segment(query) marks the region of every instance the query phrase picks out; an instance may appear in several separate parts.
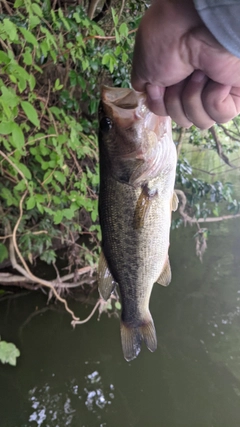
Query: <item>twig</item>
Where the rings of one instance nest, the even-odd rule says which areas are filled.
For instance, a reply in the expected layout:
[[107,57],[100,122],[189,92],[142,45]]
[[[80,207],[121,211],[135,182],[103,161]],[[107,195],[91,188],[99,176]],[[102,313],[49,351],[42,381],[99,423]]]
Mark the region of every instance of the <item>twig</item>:
[[10,163],[12,167],[20,174],[23,179],[25,183],[27,188],[28,188],[28,182],[25,177],[21,170],[13,163],[7,155],[0,150],[0,155],[7,161],[8,161],[9,165]]
[[181,190],[177,189],[175,189],[176,194],[180,197],[181,201],[179,207],[179,212],[184,221],[185,226],[188,223],[192,224],[196,224],[208,222],[220,222],[220,221],[232,219],[240,217],[240,213],[231,215],[227,215],[219,217],[212,217],[200,218],[190,217],[185,211],[187,200],[185,193]]
[[232,164],[228,158],[223,152],[222,146],[217,134],[213,125],[209,130],[212,135],[215,142],[217,152],[219,156],[226,164],[232,168],[236,168],[236,166]]
[[226,129],[224,125],[218,124],[217,126],[221,128],[225,134],[231,138],[231,139],[235,141],[240,142],[240,138],[238,138],[236,137],[240,135],[235,132],[231,130]]
[[5,0],[2,0],[3,3],[5,8],[6,8],[6,10],[11,17],[12,15],[12,10],[8,4],[9,3]]
[[[28,278],[32,281],[40,284],[48,288],[52,291],[56,298],[58,300],[63,303],[67,312],[71,314],[72,318],[75,320],[80,320],[75,315],[73,311],[69,309],[68,305],[66,300],[60,297],[53,285],[48,281],[41,279],[33,274],[29,269],[26,263],[19,250],[17,243],[16,236],[17,230],[22,218],[23,212],[22,205],[27,193],[27,190],[23,195],[20,201],[19,208],[20,212],[19,217],[14,227],[13,232],[12,238],[10,238],[9,249],[10,259],[13,267],[18,271],[24,276]],[[14,250],[15,250],[23,266],[23,267],[18,264],[16,260]]]
[[71,323],[74,328],[78,324],[83,324],[89,321],[94,314],[98,307],[101,303],[101,299],[99,299],[95,305],[92,311],[88,317],[86,319],[82,320],[73,320]]

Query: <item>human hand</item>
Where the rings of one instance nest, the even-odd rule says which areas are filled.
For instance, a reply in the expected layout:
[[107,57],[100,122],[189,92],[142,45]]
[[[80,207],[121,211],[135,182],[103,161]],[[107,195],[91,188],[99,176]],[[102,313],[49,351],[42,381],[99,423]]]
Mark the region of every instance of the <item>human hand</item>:
[[193,124],[203,129],[211,127],[215,122],[223,123],[228,121],[240,113],[240,58],[236,57],[227,51],[213,36],[203,23],[195,9],[193,0],[155,0],[142,19],[136,38],[133,60],[132,79],[132,87],[138,91],[146,91],[150,110],[159,115],[170,115],[173,120],[181,126],[188,127]]

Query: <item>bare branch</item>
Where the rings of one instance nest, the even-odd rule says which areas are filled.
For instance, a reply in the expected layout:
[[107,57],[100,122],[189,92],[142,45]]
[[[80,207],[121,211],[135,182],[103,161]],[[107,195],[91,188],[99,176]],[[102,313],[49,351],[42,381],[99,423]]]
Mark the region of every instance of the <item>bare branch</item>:
[[180,214],[183,219],[185,226],[187,223],[192,224],[206,223],[209,222],[209,223],[216,222],[220,222],[220,221],[232,219],[240,217],[240,213],[230,215],[226,215],[218,217],[215,217],[197,218],[189,216],[185,211],[187,203],[187,199],[185,194],[182,190],[176,189],[175,190],[176,194],[181,197],[180,198],[179,208],[178,210]]
[[224,154],[221,143],[215,130],[214,126],[212,126],[209,130],[212,135],[216,145],[217,152],[219,156],[226,164],[232,168],[236,168],[236,166],[232,164],[226,155]]

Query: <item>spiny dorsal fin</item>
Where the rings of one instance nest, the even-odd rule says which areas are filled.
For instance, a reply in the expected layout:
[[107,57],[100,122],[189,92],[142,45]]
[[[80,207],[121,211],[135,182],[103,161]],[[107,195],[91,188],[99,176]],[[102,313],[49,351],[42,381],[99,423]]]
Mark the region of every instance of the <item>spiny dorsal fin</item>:
[[170,264],[168,256],[167,259],[165,263],[162,271],[157,281],[157,283],[163,286],[168,286],[170,284],[171,280],[171,269]]
[[102,251],[99,258],[98,269],[98,286],[99,292],[101,297],[106,301],[108,300],[116,285],[116,283],[113,278],[108,267],[107,261],[106,260],[103,251]]
[[176,193],[174,191],[173,194],[171,203],[171,207],[172,211],[176,211],[177,210],[179,201]]

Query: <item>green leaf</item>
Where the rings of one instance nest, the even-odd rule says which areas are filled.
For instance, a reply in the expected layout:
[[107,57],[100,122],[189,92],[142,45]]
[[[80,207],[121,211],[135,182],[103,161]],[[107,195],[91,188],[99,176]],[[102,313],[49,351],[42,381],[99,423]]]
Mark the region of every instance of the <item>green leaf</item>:
[[31,173],[30,171],[25,164],[19,162],[16,158],[11,156],[10,158],[13,162],[23,174],[24,175],[26,179],[31,179]]
[[30,210],[34,208],[36,204],[36,201],[34,196],[32,196],[28,198],[27,203],[27,210]]
[[2,103],[2,101],[6,102],[6,105],[9,107],[14,107],[18,105],[19,103],[19,98],[13,90],[13,89],[5,87],[7,86],[2,86],[1,89],[2,94],[0,98],[0,103]]
[[23,27],[18,27],[20,32],[21,32],[27,42],[32,44],[33,46],[37,47],[38,45],[37,39],[36,38],[30,31]]
[[73,209],[63,209],[62,213],[63,215],[63,217],[65,217],[70,220],[73,218],[75,213]]
[[21,105],[27,117],[35,126],[39,127],[40,125],[40,124],[37,113],[36,109],[27,101],[21,101]]
[[6,247],[3,243],[0,243],[0,262],[2,262],[6,259],[8,258],[8,251]]
[[63,216],[63,212],[61,211],[57,211],[54,215],[54,224],[58,224],[61,223]]
[[29,48],[27,48],[23,54],[23,60],[26,65],[32,65],[32,58],[33,60],[31,52]]
[[103,55],[102,59],[102,63],[103,65],[107,65],[109,62],[110,56],[108,52],[107,52]]
[[121,310],[121,303],[118,301],[115,302],[115,307],[117,310]]
[[17,149],[21,149],[24,145],[25,144],[24,135],[21,128],[20,127],[17,123],[14,123],[13,129],[12,132],[12,136],[14,141],[14,145]]
[[8,135],[12,133],[13,127],[15,123],[13,122],[3,122],[1,123],[0,124],[0,134],[4,135]]
[[13,343],[9,343],[5,341],[0,341],[0,360],[3,364],[7,363],[13,366],[16,366],[16,358],[20,356],[20,352],[17,347]]
[[115,26],[117,26],[118,22],[118,16],[117,16],[114,8],[111,8],[112,15]]
[[4,29],[6,32],[10,41],[16,41],[18,39],[17,34],[17,28],[15,24],[7,18],[6,17],[3,21]]
[[120,36],[118,31],[115,27],[115,32],[116,42],[117,44],[120,43]]
[[66,182],[66,178],[64,174],[63,173],[59,171],[55,171],[53,175],[54,175],[55,179],[61,183],[62,184],[64,184]]
[[30,90],[32,91],[34,88],[36,84],[36,80],[34,76],[35,75],[30,74],[29,81],[28,80]]
[[4,51],[0,51],[0,63],[3,63],[8,64],[10,62],[10,58],[8,56]]
[[25,0],[16,0],[14,3],[14,8],[16,9],[21,6],[23,5],[24,1]]
[[24,180],[22,179],[18,184],[14,186],[14,192],[21,192],[25,190],[26,188],[26,184]]
[[36,15],[39,15],[37,16],[42,17],[43,15],[42,10],[39,6],[38,4],[34,3],[32,3],[32,9]]
[[119,32],[121,36],[127,37],[128,35],[128,28],[125,22],[121,24],[119,28]]

